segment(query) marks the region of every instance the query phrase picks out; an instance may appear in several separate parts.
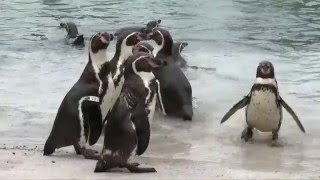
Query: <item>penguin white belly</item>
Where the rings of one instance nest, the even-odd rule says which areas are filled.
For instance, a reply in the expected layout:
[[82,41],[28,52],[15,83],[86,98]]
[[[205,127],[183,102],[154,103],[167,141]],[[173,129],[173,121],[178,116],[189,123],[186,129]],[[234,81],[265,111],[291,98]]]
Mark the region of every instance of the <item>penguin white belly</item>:
[[281,120],[281,107],[278,107],[276,101],[276,95],[271,91],[266,90],[268,91],[253,91],[251,95],[251,100],[246,110],[247,115],[246,116],[248,125],[249,125],[255,128],[260,131],[265,132],[269,132],[278,129],[280,118]]
[[111,75],[108,75],[108,88],[105,95],[102,100],[102,102],[100,106],[102,114],[103,119],[104,121],[104,119],[112,106],[111,107],[111,102],[113,95],[115,92],[115,88],[114,83],[112,79]]
[[156,94],[152,99],[152,100],[148,106],[147,109],[148,107],[149,112],[148,117],[150,125],[151,123],[152,122],[155,110],[156,102]]

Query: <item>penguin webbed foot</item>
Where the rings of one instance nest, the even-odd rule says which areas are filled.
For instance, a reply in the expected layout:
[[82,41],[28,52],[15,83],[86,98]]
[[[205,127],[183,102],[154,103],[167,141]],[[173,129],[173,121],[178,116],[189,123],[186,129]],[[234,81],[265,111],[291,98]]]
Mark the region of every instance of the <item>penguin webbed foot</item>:
[[74,148],[77,154],[81,154],[87,159],[99,160],[100,158],[99,154],[98,154],[99,152],[95,150],[89,149],[84,148],[79,146],[80,145],[74,145]]
[[[134,162],[133,163],[129,163],[132,165],[137,167],[141,164]],[[119,165],[120,168],[125,168],[125,165]]]
[[126,163],[128,164],[124,164],[124,167],[128,169],[130,172],[135,173],[143,173],[158,172],[154,169],[156,168],[143,168],[136,166],[135,167],[136,163]]
[[81,154],[87,159],[99,160],[100,158],[100,157],[97,153],[99,152],[95,150],[82,148],[81,150]]
[[249,139],[252,139],[253,133],[252,128],[250,127],[248,127],[244,129],[241,136],[241,139],[244,139],[245,142],[248,142]]
[[283,145],[282,144],[278,142],[278,129],[277,131],[273,131],[272,134],[272,141],[270,146],[273,147],[283,147]]

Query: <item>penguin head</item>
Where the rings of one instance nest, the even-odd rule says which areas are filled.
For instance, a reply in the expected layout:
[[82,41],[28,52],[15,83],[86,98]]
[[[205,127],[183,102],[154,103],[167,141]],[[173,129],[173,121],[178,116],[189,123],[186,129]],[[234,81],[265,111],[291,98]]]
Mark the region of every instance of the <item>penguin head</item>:
[[60,23],[60,28],[66,28],[66,23]]
[[186,42],[181,42],[179,48],[179,53],[181,53],[183,49],[187,46],[188,46],[188,43]]
[[121,35],[118,39],[117,44],[121,46],[122,44],[126,46],[133,46],[137,44],[139,42],[145,40],[142,36],[143,35],[139,32],[128,32],[130,31],[126,32],[122,34]]
[[139,53],[137,58],[132,62],[132,68],[134,72],[134,73],[138,74],[140,72],[152,72],[153,69],[161,66],[161,62],[155,61],[155,59],[152,54],[146,53]]
[[164,39],[163,31],[159,28],[153,28],[151,32],[148,33],[147,38],[147,39],[151,39],[155,41],[157,45],[161,45],[163,43]]
[[161,22],[161,19],[157,20],[154,20],[147,23],[146,28],[146,33],[150,33],[154,27],[155,28],[158,27]]
[[99,50],[103,50],[107,48],[111,40],[112,42],[113,38],[113,35],[106,32],[100,32],[94,35],[90,38],[90,46],[91,50],[93,53],[97,53]]
[[257,69],[256,73],[256,77],[265,78],[273,78],[275,77],[273,64],[271,62],[267,61],[261,61],[258,66]]
[[160,46],[160,50],[164,50],[164,52],[168,55],[172,55],[172,53],[173,41],[171,36],[169,32],[166,30],[162,28],[157,28],[159,27],[152,29],[152,32],[148,33],[147,38],[147,39],[151,39],[155,41],[158,46]]
[[138,43],[133,47],[132,53],[135,54],[139,52],[143,52],[147,53],[152,54],[152,52],[154,48],[148,43],[144,41],[142,41]]
[[142,72],[150,73],[156,68],[158,68],[164,66],[165,64],[160,61],[157,61],[152,54],[147,53],[143,52],[137,52],[129,57],[125,62],[124,64],[125,70],[124,75],[125,79],[130,76],[131,76],[132,73],[140,75]]

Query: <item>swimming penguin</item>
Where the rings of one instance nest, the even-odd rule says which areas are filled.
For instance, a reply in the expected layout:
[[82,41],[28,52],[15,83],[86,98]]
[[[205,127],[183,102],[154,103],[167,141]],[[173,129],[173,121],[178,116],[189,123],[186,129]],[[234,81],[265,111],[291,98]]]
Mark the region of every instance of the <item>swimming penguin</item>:
[[246,106],[246,121],[248,126],[242,133],[241,139],[244,139],[246,142],[253,137],[253,128],[263,132],[272,132],[272,145],[276,145],[276,142],[278,138],[278,133],[281,125],[282,119],[282,107],[284,107],[291,115],[298,125],[302,132],[305,132],[304,128],[297,116],[291,108],[282,98],[279,94],[276,78],[275,77],[274,68],[271,62],[267,61],[263,61],[258,64],[256,75],[256,79],[254,84],[251,89],[250,93],[246,96],[229,110],[222,119],[221,123],[225,122],[226,120],[238,110]]
[[173,58],[177,64],[181,67],[186,67],[186,61],[181,55],[182,50],[189,44],[186,42],[177,42],[173,44],[172,52]]
[[[128,159],[132,156],[136,155],[140,155],[144,153],[148,146],[150,137],[150,132],[149,115],[147,114],[153,113],[155,106],[155,99],[158,87],[156,79],[151,70],[159,66],[154,60],[153,56],[147,53],[139,52],[129,57],[126,63],[124,76],[125,80],[121,93],[111,112],[106,125],[104,144],[100,159],[96,165],[95,172],[103,172],[116,167],[126,167],[129,171],[138,173],[147,172],[156,172],[155,168],[140,168],[138,163],[128,163]],[[153,109],[149,109],[151,105]]]
[[106,121],[108,117],[107,116],[110,110],[113,106],[120,94],[124,80],[123,74],[124,72],[124,64],[130,55],[132,55],[132,50],[134,46],[135,45],[139,42],[145,40],[141,37],[141,33],[137,32],[125,32],[119,36],[117,40],[115,53],[113,57],[110,61],[108,67],[110,71],[110,73],[105,75],[106,82],[107,80],[108,82],[108,87],[104,88],[102,100],[101,105],[102,115],[104,122]]
[[114,34],[116,35],[114,36],[118,36],[125,32],[139,32],[143,34],[144,35],[145,35],[150,32],[151,32],[153,28],[158,27],[161,22],[160,18],[159,20],[155,20],[148,22],[146,26],[145,27],[141,26],[131,26],[118,29]]
[[179,66],[175,62],[172,52],[173,41],[171,35],[167,30],[160,28],[154,28],[153,31],[148,34],[148,38],[154,40],[156,43],[153,53],[156,59],[167,63],[167,65],[160,68],[155,69],[153,72],[160,83],[160,92],[161,92],[164,109],[163,113],[172,116],[181,117],[185,120],[192,120],[193,113],[192,102],[192,88],[187,78],[184,74]]
[[83,34],[79,34],[77,27],[75,24],[76,23],[70,22],[66,22],[68,23],[60,23],[60,27],[63,28],[65,28],[67,32],[66,38],[66,42],[71,43],[71,44],[79,46],[79,45],[84,46],[84,39]]
[[102,119],[100,107],[100,96],[102,92],[103,83],[100,74],[105,74],[108,69],[101,69],[107,64],[106,50],[114,35],[103,32],[93,35],[90,40],[89,53],[89,60],[80,78],[65,96],[58,110],[53,126],[52,130],[44,146],[44,155],[49,155],[53,153],[55,149],[71,145],[73,145],[77,153],[78,154],[82,154],[89,159],[94,159],[95,150],[86,149],[86,145],[87,141],[91,145],[95,144],[101,134],[102,126]]
[[145,41],[142,41],[138,43],[133,47],[132,53],[133,51],[133,54],[135,54],[139,52],[143,52],[147,53],[152,54],[153,49],[154,49],[150,44]]

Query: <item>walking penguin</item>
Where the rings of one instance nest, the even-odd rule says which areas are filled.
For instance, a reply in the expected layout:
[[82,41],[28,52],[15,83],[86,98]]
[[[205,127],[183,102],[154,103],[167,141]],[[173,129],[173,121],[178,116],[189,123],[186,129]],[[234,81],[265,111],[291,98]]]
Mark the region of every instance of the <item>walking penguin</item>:
[[221,121],[222,124],[224,122],[238,110],[246,106],[246,117],[247,127],[243,130],[241,138],[246,142],[253,137],[253,128],[263,132],[272,132],[272,145],[275,146],[277,145],[278,134],[282,121],[282,107],[284,107],[291,115],[298,125],[302,132],[305,132],[304,128],[299,119],[295,113],[292,109],[282,98],[279,94],[277,83],[275,76],[273,64],[268,61],[263,61],[259,63],[256,72],[256,78],[254,83],[249,94],[231,108],[224,116]]

